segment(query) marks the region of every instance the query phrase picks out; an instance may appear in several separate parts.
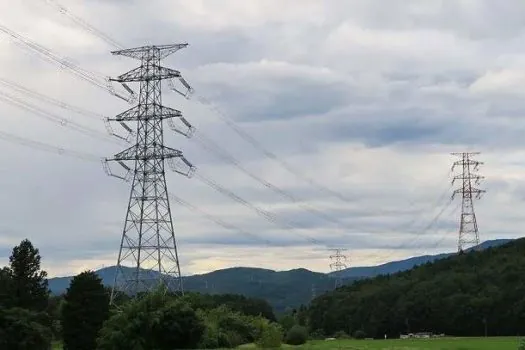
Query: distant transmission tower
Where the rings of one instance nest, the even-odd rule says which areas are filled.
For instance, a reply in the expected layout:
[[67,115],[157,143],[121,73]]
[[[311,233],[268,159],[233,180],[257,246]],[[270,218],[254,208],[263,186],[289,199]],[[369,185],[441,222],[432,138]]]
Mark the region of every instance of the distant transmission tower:
[[333,253],[335,254],[330,255],[330,259],[335,261],[334,262],[330,264],[330,268],[335,272],[335,288],[339,288],[342,284],[342,280],[341,271],[347,267],[344,261],[346,261],[346,256],[341,253],[347,249],[330,249],[335,252]]
[[458,252],[461,253],[467,248],[479,245],[480,243],[478,228],[473,202],[474,198],[479,199],[485,191],[472,186],[477,184],[478,186],[483,177],[475,173],[479,170],[479,166],[484,163],[472,159],[472,156],[480,154],[477,152],[452,153],[452,155],[458,156],[462,159],[454,162],[452,169],[453,171],[457,166],[461,166],[462,170],[459,174],[454,176],[452,183],[461,180],[461,186],[453,191],[452,199],[458,194],[462,194],[462,205],[459,231],[458,246]]
[[[189,44],[175,44],[159,46],[147,46],[116,51],[111,53],[141,60],[140,66],[110,81],[120,82],[129,92],[128,82],[140,82],[140,91],[137,105],[107,121],[117,121],[136,139],[133,145],[104,162],[108,174],[128,181],[132,178],[132,184],[117,263],[117,268],[111,298],[112,303],[117,290],[132,295],[149,290],[162,283],[171,291],[183,291],[182,281],[165,176],[165,159],[174,171],[189,177],[194,171],[193,166],[183,157],[182,152],[164,145],[163,123],[166,119],[171,128],[187,137],[191,136],[193,128],[182,116],[181,112],[161,105],[161,80],[177,78],[190,90],[179,71],[160,66],[160,60]],[[126,174],[122,176],[114,175],[106,161],[117,161],[125,169]],[[135,132],[125,122],[138,122]],[[135,166],[132,170],[125,161],[133,161]],[[178,120],[181,124],[177,126],[174,120]]]

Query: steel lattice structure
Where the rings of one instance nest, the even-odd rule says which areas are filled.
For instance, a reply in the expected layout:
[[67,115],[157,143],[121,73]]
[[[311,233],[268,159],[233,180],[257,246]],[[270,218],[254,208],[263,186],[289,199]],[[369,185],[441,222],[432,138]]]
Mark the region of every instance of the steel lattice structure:
[[335,261],[332,263],[330,263],[330,267],[335,273],[335,288],[342,286],[342,280],[341,271],[347,267],[344,261],[346,261],[346,257],[342,252],[346,250],[347,249],[342,249],[338,248],[336,249],[330,249],[335,252],[333,253],[335,254],[330,255],[330,259]]
[[[118,122],[132,136],[125,139],[135,139],[135,144],[106,160],[105,165],[109,174],[132,182],[131,190],[117,262],[117,268],[111,297],[112,303],[117,290],[132,295],[149,290],[159,284],[163,284],[171,291],[183,291],[178,254],[165,175],[165,159],[174,171],[189,177],[195,169],[183,156],[182,152],[164,145],[164,120],[174,129],[187,137],[191,136],[193,128],[182,116],[182,112],[162,105],[161,92],[161,80],[177,78],[190,89],[177,70],[162,67],[159,61],[189,44],[174,44],[159,46],[147,46],[116,51],[111,53],[141,60],[141,66],[110,80],[121,83],[128,91],[132,92],[126,82],[138,82],[140,86],[138,104],[113,118],[107,118],[108,122]],[[125,176],[115,175],[107,165],[107,161],[117,161],[126,171]],[[137,122],[136,131],[129,127],[126,122]],[[127,161],[134,161],[134,168],[127,165]],[[178,126],[173,120],[179,121]]]
[[453,172],[456,166],[461,166],[461,173],[454,176],[452,183],[461,180],[461,186],[453,191],[452,198],[454,199],[456,195],[461,194],[462,198],[462,205],[459,231],[458,246],[458,252],[461,253],[467,248],[476,246],[480,244],[479,234],[476,216],[473,202],[475,198],[479,199],[484,190],[474,187],[473,184],[478,186],[484,177],[477,174],[479,167],[484,163],[472,159],[472,156],[480,154],[477,152],[464,152],[462,153],[452,153],[452,155],[458,156],[462,159],[454,162],[452,168]]

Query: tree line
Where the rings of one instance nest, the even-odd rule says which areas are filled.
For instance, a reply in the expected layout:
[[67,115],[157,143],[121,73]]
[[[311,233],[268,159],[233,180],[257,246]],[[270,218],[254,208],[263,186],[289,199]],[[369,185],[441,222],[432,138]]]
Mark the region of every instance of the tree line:
[[520,239],[499,247],[459,254],[445,259],[419,266],[408,271],[357,281],[314,299],[306,312],[309,330],[317,334],[332,335],[338,332],[365,334],[369,337],[397,337],[401,334],[420,332],[431,332],[457,336],[513,336],[525,333],[525,281],[522,277],[525,272],[525,239]]
[[61,344],[66,350],[110,350],[196,348],[204,349],[229,348],[248,343],[254,343],[263,348],[279,348],[283,340],[291,344],[303,344],[307,338],[306,328],[294,322],[278,322],[271,307],[266,301],[232,294],[210,295],[195,293],[176,294],[170,293],[162,286],[138,298],[131,298],[123,293],[117,296],[115,305],[109,306],[110,291],[94,271],[84,271],[73,278],[65,294],[57,296],[50,295],[46,272],[41,269],[41,259],[38,249],[28,240],[23,240],[18,246],[14,247],[7,266],[0,269],[0,349],[25,350],[40,350],[51,349],[53,344]]

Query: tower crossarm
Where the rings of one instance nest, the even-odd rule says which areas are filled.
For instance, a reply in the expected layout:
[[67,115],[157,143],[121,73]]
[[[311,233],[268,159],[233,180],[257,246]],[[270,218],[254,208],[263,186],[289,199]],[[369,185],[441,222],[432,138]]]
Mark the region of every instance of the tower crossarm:
[[138,105],[131,108],[119,114],[113,118],[108,118],[109,121],[136,121],[150,119],[155,119],[160,120],[170,118],[178,118],[182,117],[181,111],[154,103],[149,106],[148,110],[144,110],[143,106]]
[[182,77],[179,71],[154,64],[149,64],[150,69],[147,69],[141,66],[131,70],[121,75],[116,78],[111,78],[108,80],[122,83],[131,82],[150,81],[167,79],[176,78],[180,78]]
[[486,192],[486,190],[479,189],[474,187],[470,188],[472,189],[467,189],[461,188],[454,190],[452,194],[452,199],[454,199],[456,195],[458,195],[459,194],[468,196],[470,192],[470,194],[475,195],[475,197],[479,199],[480,198],[482,194]]
[[152,54],[154,55],[158,55],[159,59],[164,58],[179,50],[187,47],[189,43],[181,43],[177,44],[162,45],[148,46],[144,46],[140,47],[121,50],[114,51],[110,52],[114,55],[118,55],[125,56],[136,59],[141,60],[147,57]]
[[459,180],[465,181],[469,181],[473,183],[478,184],[486,177],[479,175],[478,175],[471,173],[465,173],[454,176],[452,179],[452,184]]
[[107,159],[107,161],[125,161],[140,160],[167,159],[179,157],[183,157],[182,151],[165,146],[158,146],[158,148],[150,147],[141,147],[136,144],[114,155],[115,157]]

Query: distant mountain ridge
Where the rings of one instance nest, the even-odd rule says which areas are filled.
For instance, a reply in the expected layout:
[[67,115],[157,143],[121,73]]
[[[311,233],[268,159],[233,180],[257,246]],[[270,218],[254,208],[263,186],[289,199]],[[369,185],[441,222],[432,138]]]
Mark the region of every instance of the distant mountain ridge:
[[[340,276],[343,278],[351,278],[351,279],[367,277],[373,277],[380,275],[390,274],[408,270],[416,266],[421,265],[451,256],[456,253],[442,253],[442,254],[413,257],[403,260],[390,262],[375,266],[357,267],[353,267],[345,269],[340,272]],[[497,239],[483,242],[477,246],[467,249],[466,252],[474,249],[483,250],[492,247],[496,247],[514,241],[511,239]],[[328,274],[334,277],[338,275],[335,271]]]
[[[276,271],[268,269],[243,267],[234,267],[214,271],[209,273],[187,276],[183,278],[184,290],[215,294],[238,294],[267,300],[277,312],[281,312],[288,308],[294,308],[304,304],[308,304],[313,297],[333,289],[335,285],[334,281],[335,273],[326,274],[312,271],[302,268],[294,269],[287,271]],[[388,274],[408,270],[418,265],[449,257],[452,253],[419,256],[375,266],[361,267],[353,267],[340,271],[345,283],[350,283],[355,280],[372,277],[382,274]],[[72,277],[57,277],[49,279],[49,288],[53,294],[60,294],[65,292],[68,287]],[[109,286],[113,284],[116,269],[114,265],[96,271],[105,285]],[[475,249],[484,249],[501,245],[511,241],[509,238],[483,242]]]

